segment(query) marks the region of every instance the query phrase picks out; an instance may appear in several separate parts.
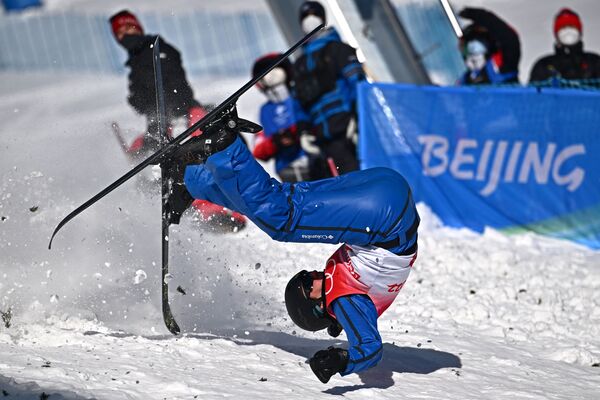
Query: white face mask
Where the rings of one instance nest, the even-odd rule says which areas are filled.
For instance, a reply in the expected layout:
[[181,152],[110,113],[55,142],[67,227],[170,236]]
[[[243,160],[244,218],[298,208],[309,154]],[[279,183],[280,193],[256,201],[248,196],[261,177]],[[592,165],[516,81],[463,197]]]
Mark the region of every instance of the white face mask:
[[559,43],[566,46],[570,46],[575,44],[579,42],[581,38],[581,33],[574,27],[568,26],[561,29],[557,32],[557,39]]
[[466,67],[472,72],[477,72],[483,69],[486,63],[486,59],[484,54],[471,54],[466,57],[465,62]]
[[279,103],[283,102],[290,96],[288,88],[285,84],[280,84],[278,85],[269,87],[265,89],[265,94],[269,100],[274,103]]
[[317,28],[317,27],[323,23],[323,21],[320,17],[310,14],[303,19],[301,24],[303,32],[306,34],[310,33],[312,31]]
[[269,72],[261,81],[261,83],[265,88],[274,86],[285,83],[286,79],[286,74],[284,68],[275,68]]

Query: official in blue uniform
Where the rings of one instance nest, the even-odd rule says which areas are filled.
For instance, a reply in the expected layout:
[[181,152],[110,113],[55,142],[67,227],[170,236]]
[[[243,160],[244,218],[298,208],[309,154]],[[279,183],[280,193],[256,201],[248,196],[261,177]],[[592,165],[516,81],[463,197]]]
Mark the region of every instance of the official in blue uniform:
[[[260,123],[264,130],[257,134],[253,154],[255,158],[264,161],[274,159],[276,172],[281,180],[287,182],[297,182],[311,179],[311,160],[303,150],[300,141],[301,134],[310,127],[308,119],[298,102],[291,94],[292,82],[292,66],[290,60],[286,59],[262,78],[256,86],[267,97],[267,101],[260,107]],[[253,78],[259,76],[271,66],[282,54],[273,53],[261,57],[255,61],[252,72]]]
[[[340,173],[345,173],[359,168],[356,150],[356,112],[357,84],[366,78],[363,69],[357,58],[355,49],[340,40],[340,36],[334,28],[329,28],[302,46],[303,55],[294,63],[295,95],[315,126],[312,135],[304,138],[313,141],[323,151],[325,156],[333,159]],[[300,9],[300,22],[304,31],[309,32],[326,21],[325,11],[322,5],[315,1],[305,1]],[[310,149],[310,145],[305,145],[305,149]]]

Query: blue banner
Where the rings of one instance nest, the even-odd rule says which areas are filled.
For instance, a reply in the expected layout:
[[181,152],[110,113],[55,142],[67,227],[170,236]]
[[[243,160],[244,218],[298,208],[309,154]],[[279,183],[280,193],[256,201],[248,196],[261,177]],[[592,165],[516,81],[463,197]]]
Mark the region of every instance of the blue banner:
[[448,227],[467,227],[481,232],[487,226],[511,233],[529,230],[556,237],[569,239],[600,250],[600,93],[564,89],[445,87],[430,87],[395,84],[363,84],[359,87],[359,153],[362,168],[384,166],[392,168],[403,174],[412,186],[416,201],[426,202]]

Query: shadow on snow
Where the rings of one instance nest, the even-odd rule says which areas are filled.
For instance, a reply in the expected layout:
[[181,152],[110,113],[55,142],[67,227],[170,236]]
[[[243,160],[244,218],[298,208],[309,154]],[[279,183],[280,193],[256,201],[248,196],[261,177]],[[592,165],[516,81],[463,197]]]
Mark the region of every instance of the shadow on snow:
[[[334,395],[339,395],[365,388],[377,388],[384,389],[394,386],[393,373],[403,373],[428,374],[443,368],[462,368],[461,358],[451,353],[427,348],[402,347],[389,343],[384,343],[384,349],[383,358],[377,366],[367,371],[358,374],[363,385],[342,386],[334,387],[325,390],[322,392]],[[308,359],[317,351],[332,346],[342,345],[345,341],[334,339],[316,339],[301,337],[281,332],[267,331],[253,331],[242,337],[237,337],[240,331],[224,330],[207,334],[185,334],[185,337],[201,340],[211,340],[218,339],[231,341],[242,346],[271,345],[285,351]],[[171,340],[175,337],[169,335],[147,336],[148,340]],[[134,337],[134,335],[122,332],[117,332],[108,335],[116,337]],[[83,334],[89,335],[102,334],[98,332],[90,331]],[[315,383],[319,382],[315,378]]]
[[80,396],[72,392],[64,391],[57,393],[52,390],[41,388],[38,384],[33,382],[17,383],[14,379],[0,375],[0,398],[3,399],[26,400],[38,400],[42,399],[55,400],[84,400],[89,398]]
[[[384,349],[383,358],[377,366],[367,371],[358,374],[363,385],[344,386],[329,388],[324,393],[338,395],[365,388],[379,388],[383,389],[394,386],[393,373],[403,373],[428,374],[443,368],[462,368],[461,358],[451,353],[427,348],[401,347],[390,343],[384,343]],[[340,345],[346,341],[331,339],[314,339],[301,337],[281,332],[259,331],[254,331],[242,338],[233,338],[231,332],[214,336],[189,334],[188,337],[205,340],[219,338],[233,341],[239,345],[272,345],[285,351],[308,359],[317,351],[333,345]]]

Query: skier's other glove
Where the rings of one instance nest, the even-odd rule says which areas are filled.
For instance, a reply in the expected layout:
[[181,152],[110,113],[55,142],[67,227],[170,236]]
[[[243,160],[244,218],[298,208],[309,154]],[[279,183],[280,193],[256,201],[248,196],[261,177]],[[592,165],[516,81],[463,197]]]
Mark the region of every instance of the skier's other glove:
[[319,350],[309,361],[310,367],[319,380],[323,383],[327,383],[333,375],[339,372],[343,372],[346,368],[348,361],[348,351],[340,348],[329,347],[327,350]]
[[331,336],[335,338],[336,337],[338,337],[343,330],[343,327],[336,321],[330,325],[327,329],[327,333]]

